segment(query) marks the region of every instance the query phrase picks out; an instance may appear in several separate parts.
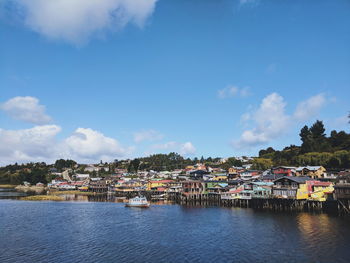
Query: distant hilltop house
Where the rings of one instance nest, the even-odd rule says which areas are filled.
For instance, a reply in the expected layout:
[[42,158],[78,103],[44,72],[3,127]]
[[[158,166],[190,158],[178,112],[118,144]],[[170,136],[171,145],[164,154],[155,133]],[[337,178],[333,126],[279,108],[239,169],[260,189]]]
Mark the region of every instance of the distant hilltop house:
[[322,166],[307,166],[303,167],[300,167],[296,168],[296,175],[299,176],[308,176],[312,178],[320,178],[325,177],[326,173],[326,169]]
[[233,166],[228,169],[228,174],[231,175],[235,175],[239,176],[238,175],[246,170],[244,167],[237,167]]
[[78,180],[85,180],[90,179],[90,175],[88,174],[76,174],[72,177],[74,177]]
[[89,166],[85,167],[84,171],[87,172],[98,172],[102,170],[103,169],[107,172],[109,171],[109,167],[107,166],[108,167],[104,166],[100,166],[88,165]]

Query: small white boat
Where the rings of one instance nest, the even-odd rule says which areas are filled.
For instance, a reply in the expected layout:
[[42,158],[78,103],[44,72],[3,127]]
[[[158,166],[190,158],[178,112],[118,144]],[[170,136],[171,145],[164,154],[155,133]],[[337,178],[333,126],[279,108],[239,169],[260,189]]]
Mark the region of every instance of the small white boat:
[[140,196],[140,198],[138,195],[137,197],[129,199],[127,203],[124,205],[127,207],[134,207],[147,208],[151,205],[150,204],[145,197]]

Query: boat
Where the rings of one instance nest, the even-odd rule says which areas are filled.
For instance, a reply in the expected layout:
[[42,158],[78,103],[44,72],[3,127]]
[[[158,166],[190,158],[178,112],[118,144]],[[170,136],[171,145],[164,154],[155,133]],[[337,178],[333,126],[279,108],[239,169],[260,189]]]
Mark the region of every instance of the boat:
[[127,207],[134,207],[147,208],[151,205],[150,204],[145,197],[141,196],[137,196],[137,197],[129,199],[127,203],[124,205]]

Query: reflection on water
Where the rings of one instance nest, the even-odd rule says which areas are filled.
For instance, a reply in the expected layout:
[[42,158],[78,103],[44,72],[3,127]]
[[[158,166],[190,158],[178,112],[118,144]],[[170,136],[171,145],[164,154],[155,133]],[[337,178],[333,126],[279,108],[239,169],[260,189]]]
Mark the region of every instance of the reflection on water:
[[[256,212],[251,209],[208,207],[196,207],[173,205],[153,205],[148,209],[128,209],[113,196],[86,196],[66,195],[67,200],[72,201],[79,199],[84,202],[27,202],[12,200],[0,200],[0,263],[15,262],[82,262],[86,263],[95,262],[347,262],[350,257],[348,246],[350,242],[350,223],[349,218],[332,217],[327,215],[268,213],[270,212]],[[94,202],[103,200],[112,202]]]
[[20,197],[26,196],[29,194],[21,192],[17,192],[16,189],[12,188],[0,188],[0,199],[7,199],[11,198],[16,199]]
[[[304,250],[316,250],[320,247],[326,247],[329,254],[335,253],[336,248],[341,247],[348,246],[344,242],[342,235],[342,231],[346,231],[349,227],[348,222],[343,221],[347,219],[341,218],[333,218],[328,215],[324,214],[320,214],[316,215],[304,213],[297,215],[297,222],[298,228],[303,239],[305,245]],[[341,223],[335,223],[335,221],[339,221]]]
[[[129,200],[123,197],[116,197],[115,195],[111,194],[105,194],[87,195],[67,194],[61,194],[60,196],[64,198],[66,202],[67,201],[71,201],[88,202],[107,202],[120,203],[124,203],[128,201]],[[153,201],[152,204],[153,205],[175,204],[171,201],[162,200],[160,201]]]

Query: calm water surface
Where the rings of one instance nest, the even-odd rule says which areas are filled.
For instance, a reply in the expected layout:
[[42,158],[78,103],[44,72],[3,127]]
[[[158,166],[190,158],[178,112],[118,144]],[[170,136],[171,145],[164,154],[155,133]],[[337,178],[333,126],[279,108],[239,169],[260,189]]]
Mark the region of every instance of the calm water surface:
[[303,213],[294,215],[263,212],[255,212],[250,209],[207,207],[188,207],[176,205],[154,205],[148,209],[126,208],[122,203],[100,202],[33,202],[13,200],[0,200],[0,262],[152,262],[350,262],[350,218],[332,217],[324,214],[314,215]]

